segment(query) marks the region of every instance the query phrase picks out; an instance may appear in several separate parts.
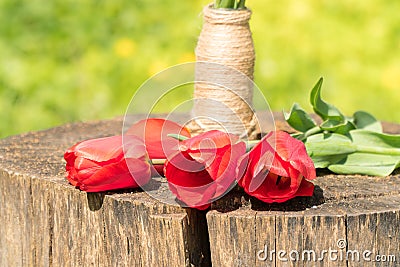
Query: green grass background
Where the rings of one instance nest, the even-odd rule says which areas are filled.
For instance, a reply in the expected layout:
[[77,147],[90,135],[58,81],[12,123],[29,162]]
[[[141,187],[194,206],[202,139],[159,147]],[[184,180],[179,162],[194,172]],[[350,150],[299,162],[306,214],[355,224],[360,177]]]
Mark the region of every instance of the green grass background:
[[[110,118],[124,113],[134,92],[145,80],[166,67],[195,59],[193,52],[202,23],[201,10],[210,1],[144,0],[129,1],[125,0],[51,0],[0,0],[0,137],[33,130],[44,129],[67,122]],[[323,97],[349,115],[360,109],[369,111],[381,120],[400,123],[400,21],[399,17],[400,1],[396,0],[281,0],[247,0],[247,6],[253,10],[251,25],[256,48],[256,62],[255,81],[262,90],[274,110],[289,110],[293,102],[298,102],[311,112],[308,102],[309,91],[320,76],[324,76]]]

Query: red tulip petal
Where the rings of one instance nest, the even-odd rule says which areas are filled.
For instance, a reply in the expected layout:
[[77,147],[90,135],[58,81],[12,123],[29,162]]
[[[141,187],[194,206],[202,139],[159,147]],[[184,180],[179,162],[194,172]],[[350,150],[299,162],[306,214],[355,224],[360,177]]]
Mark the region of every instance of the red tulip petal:
[[182,142],[181,147],[185,146],[189,149],[193,151],[210,148],[211,149],[222,148],[228,145],[236,143],[239,139],[237,136],[230,134],[217,130],[212,130],[198,135]]
[[215,180],[219,180],[221,176],[229,176],[235,179],[235,169],[239,159],[241,155],[245,153],[246,149],[246,145],[242,142],[228,147],[230,149],[222,149],[218,156],[218,160],[215,160],[208,168],[209,172]]
[[229,163],[233,163],[236,164],[239,158],[245,151],[245,146],[244,142],[237,143],[239,137],[216,130],[213,130],[199,135],[182,142],[181,146],[181,150],[186,151],[195,160],[200,163],[204,164],[213,179],[216,180],[226,169]]
[[208,208],[213,197],[215,193],[215,184],[210,185],[206,185],[199,187],[187,187],[177,186],[172,183],[168,183],[170,189],[179,200],[183,202],[189,207],[200,209],[204,209]]
[[312,196],[314,191],[314,185],[313,183],[306,180],[307,179],[302,179],[301,183],[299,187],[299,188],[295,194],[295,196]]
[[[178,199],[182,201],[190,207],[195,207],[207,205],[210,203],[215,194],[215,184],[206,171],[203,171],[199,173],[190,173],[188,176],[188,173],[175,169],[175,171],[169,171],[169,168],[166,168],[166,177],[168,177],[168,184],[171,191]],[[187,175],[184,177],[177,175]]]
[[277,152],[282,159],[288,162],[295,168],[305,177],[310,180],[315,178],[316,174],[314,164],[310,157],[308,155],[306,149],[304,145],[301,141],[296,139],[292,137],[287,133],[282,131],[277,131],[275,135],[276,135],[276,148]]
[[148,163],[142,161],[137,159],[130,159],[129,163],[135,166],[137,170],[133,178],[126,164],[125,159],[122,159],[121,161],[104,166],[89,178],[84,181],[80,187],[82,191],[83,190],[89,192],[95,192],[118,189],[129,188],[133,188],[138,187],[138,179],[142,183],[150,179],[150,171]]
[[181,171],[189,173],[195,173],[203,171],[205,171],[205,165],[196,161],[185,151],[179,151],[177,152],[171,156],[171,159],[166,161],[164,168],[164,173],[167,173],[166,169],[167,167],[172,169],[173,168],[178,169]]
[[97,162],[101,162],[108,161],[111,159],[115,159],[117,161],[123,157],[122,148],[122,136],[112,136],[109,137],[87,140],[79,143],[71,148],[75,153],[75,155],[84,158]]
[[97,163],[80,156],[77,156],[74,162],[74,168],[79,169],[96,168],[98,168],[102,166]]
[[315,168],[314,163],[311,159],[312,158],[306,158],[301,161],[298,161],[294,160],[290,162],[293,167],[300,171],[300,172],[303,176],[309,180],[315,179],[316,177],[316,172]]
[[64,155],[64,158],[67,163],[71,165],[74,165],[74,162],[76,158],[75,151],[75,146],[77,145],[75,145],[73,146],[66,151]]
[[175,154],[171,160],[166,162],[164,170],[165,175],[168,181],[169,188],[176,196],[180,200],[190,207],[194,207],[200,209],[204,209],[208,208],[211,199],[214,197],[216,185],[202,164],[195,161],[185,152],[180,152]]
[[238,163],[236,169],[236,178],[239,183],[242,180],[246,177],[248,177],[245,175],[247,171],[248,173],[248,166],[250,161],[249,154],[250,153],[247,153],[243,155],[238,159]]
[[[262,139],[260,143],[256,145],[249,154],[241,159],[247,159],[246,171],[239,180],[239,185],[242,186],[247,193],[267,203],[278,202],[284,202],[296,196],[307,196],[312,195],[313,187],[312,183],[307,182],[303,176],[307,178],[311,178],[315,177],[315,169],[311,159],[308,155],[303,143],[295,139],[285,132],[272,132]],[[273,160],[271,160],[271,150],[274,154]]]
[[167,179],[169,183],[180,186],[187,187],[199,187],[210,184],[213,180],[202,164],[199,163],[193,160],[188,160],[184,155],[184,151],[175,155],[171,160],[166,162],[164,172]]
[[216,148],[214,149],[210,149],[192,150],[185,150],[189,153],[190,157],[207,167],[211,165],[215,160],[217,155],[217,150]]
[[286,161],[290,160],[290,158],[291,150],[296,149],[297,143],[296,143],[292,141],[297,139],[292,138],[288,133],[281,131],[275,131],[277,132],[272,132],[273,141],[275,142],[275,149],[278,154],[282,159],[282,160]]
[[277,154],[276,153],[273,162],[271,167],[270,165],[270,170],[271,172],[280,176],[283,176],[290,177],[289,168],[291,167],[290,163],[287,162],[280,158],[281,157]]
[[[111,137],[101,138],[84,141],[77,144],[68,149],[64,155],[67,162],[66,166],[67,178],[72,185],[79,186],[83,191],[93,192],[123,188],[131,187],[135,187],[148,181],[150,177],[150,170],[149,165],[146,161],[146,154],[142,140],[135,136],[126,136],[124,142],[127,152],[127,159],[125,160],[123,151],[122,136],[113,136]],[[128,170],[127,161],[132,170]],[[131,177],[133,175],[136,180]]]
[[129,158],[125,159],[126,163],[129,167],[129,170],[133,180],[138,186],[142,186],[146,184],[147,184],[151,177],[151,175],[150,164],[146,161],[141,160],[141,159],[140,159]]
[[212,179],[216,181],[217,185],[217,189],[214,198],[220,197],[221,195],[225,194],[235,180],[237,180],[236,172],[240,157],[245,153],[246,149],[246,145],[242,142],[235,144],[231,147],[222,153],[218,155],[218,159],[211,165],[207,169]]
[[240,157],[245,153],[246,147],[244,142],[237,143],[238,137],[216,130],[204,133],[181,142],[179,147],[180,152],[175,154],[166,164],[164,171],[168,181],[170,189],[176,196],[190,207],[207,208],[212,200],[220,196],[226,192],[236,179],[236,166]]
[[259,142],[248,154],[248,161],[247,174],[243,176],[241,180],[240,185],[247,186],[248,191],[251,192],[255,191],[263,183],[266,178],[269,171],[271,171],[279,175],[284,176],[289,175],[285,168],[286,163],[281,161],[275,152],[274,148],[270,145],[272,133],[270,133]]
[[282,185],[279,187],[275,185],[277,177],[278,176],[269,174],[264,183],[258,188],[254,191],[252,192],[248,192],[245,187],[245,191],[249,193],[251,195],[267,203],[279,202],[283,202],[294,197],[294,191],[288,185],[287,181],[284,181]]
[[157,118],[151,118],[142,120],[134,124],[130,127],[126,133],[128,135],[135,135],[145,140],[146,149],[150,158],[153,159],[163,159],[175,151],[178,147],[179,141],[173,138],[168,136],[168,134],[179,134],[187,137],[191,137],[189,131],[185,128],[174,122],[168,120]]
[[[232,151],[231,146],[226,146],[226,147],[216,150],[214,154],[213,153],[213,157],[210,161],[203,163],[206,169],[212,179],[215,180],[219,179],[219,178],[224,170],[228,167],[231,157]],[[238,161],[237,157],[236,159],[236,163]]]
[[152,169],[151,167],[151,175],[152,177],[156,177],[160,175],[163,176],[164,174],[164,165],[160,164],[156,164],[155,166],[154,164]]
[[83,183],[84,181],[92,176],[98,171],[99,171],[101,167],[92,167],[94,168],[81,169],[77,169],[75,168],[77,174],[77,178],[79,183]]
[[251,165],[249,169],[253,172],[253,175],[257,175],[258,173],[262,171],[266,168],[270,169],[273,163],[275,156],[276,153],[274,148],[271,144],[271,137],[272,133],[270,133],[262,139],[249,153],[249,164]]
[[124,135],[122,138],[125,156],[126,157],[135,158],[139,158],[146,154],[145,144],[143,139],[137,136],[133,135]]
[[304,180],[304,178],[302,174],[296,169],[291,167],[289,170],[290,175],[288,176],[291,177],[291,187],[297,191],[300,185],[302,180]]
[[66,173],[67,173],[66,177],[69,182],[74,186],[77,186],[79,179],[75,168],[72,166],[68,164],[66,166]]

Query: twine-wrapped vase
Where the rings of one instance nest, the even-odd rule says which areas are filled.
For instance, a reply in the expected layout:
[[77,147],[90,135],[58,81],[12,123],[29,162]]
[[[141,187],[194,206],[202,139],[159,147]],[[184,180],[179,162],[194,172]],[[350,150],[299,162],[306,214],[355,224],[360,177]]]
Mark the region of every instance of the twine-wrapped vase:
[[[196,80],[194,95],[195,100],[192,112],[193,122],[190,126],[194,132],[215,129],[222,130],[245,137],[250,137],[256,128],[255,117],[252,107],[253,87],[253,77],[255,58],[255,54],[252,36],[249,26],[249,20],[252,12],[248,9],[216,9],[211,5],[207,5],[203,11],[204,24],[195,50],[197,63],[195,76]],[[208,62],[217,64],[204,64]]]

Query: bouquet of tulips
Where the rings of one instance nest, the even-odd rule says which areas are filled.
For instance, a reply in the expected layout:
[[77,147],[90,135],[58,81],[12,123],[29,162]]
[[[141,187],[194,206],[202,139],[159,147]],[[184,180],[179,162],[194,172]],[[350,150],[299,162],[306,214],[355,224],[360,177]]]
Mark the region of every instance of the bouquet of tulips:
[[216,130],[209,131],[196,136],[192,137],[187,129],[172,121],[155,118],[151,118],[137,122],[122,136],[114,136],[84,141],[77,144],[67,150],[64,156],[66,162],[67,178],[71,184],[84,191],[95,192],[142,186],[149,182],[152,176],[163,175],[167,178],[169,189],[177,198],[188,206],[200,209],[207,209],[212,201],[224,195],[237,183],[249,194],[268,203],[275,202],[283,202],[297,196],[312,196],[314,187],[309,180],[316,178],[315,169],[312,161],[307,154],[304,144],[283,131],[277,131],[271,132],[257,142],[247,142],[240,140],[237,136]]
[[294,104],[289,113],[285,113],[286,122],[297,132],[291,134],[281,131],[273,131],[266,134],[261,140],[245,141],[230,133],[213,130],[194,136],[185,128],[172,121],[156,118],[142,120],[132,125],[124,135],[83,141],[69,148],[65,153],[67,178],[70,183],[81,190],[91,192],[140,187],[148,183],[152,177],[161,175],[166,177],[170,191],[187,206],[199,209],[207,209],[210,203],[224,195],[237,184],[248,194],[268,203],[283,202],[298,196],[313,196],[314,185],[309,181],[316,177],[316,168],[327,168],[333,172],[341,174],[358,174],[384,176],[391,174],[400,164],[400,135],[383,134],[381,123],[367,112],[358,111],[351,117],[345,116],[334,106],[323,101],[321,97],[321,78],[311,91],[310,101],[315,113],[320,116],[322,123],[319,124],[298,105]]

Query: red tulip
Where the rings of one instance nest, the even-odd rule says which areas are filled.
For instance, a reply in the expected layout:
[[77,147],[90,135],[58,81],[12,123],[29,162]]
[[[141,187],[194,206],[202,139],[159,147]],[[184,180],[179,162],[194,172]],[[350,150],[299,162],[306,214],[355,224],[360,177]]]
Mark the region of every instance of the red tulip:
[[282,131],[270,132],[267,136],[266,136],[248,153],[241,158],[237,172],[240,179],[238,183],[248,194],[268,203],[286,201],[297,196],[312,196],[315,185],[305,179],[311,180],[316,177],[315,167],[302,142],[292,137],[287,133]]
[[122,143],[122,136],[115,136],[88,140],[78,143],[67,150],[64,155],[66,162],[67,179],[73,185],[84,191],[91,192],[95,192],[126,188],[134,188],[147,183],[150,178],[150,166],[147,161],[147,157],[143,141],[138,137],[126,135]]
[[220,197],[230,189],[236,178],[236,166],[241,155],[245,154],[246,146],[244,142],[240,142],[237,136],[214,130],[199,135],[180,142],[178,151],[173,154],[165,163],[164,172],[168,182],[170,190],[174,193],[176,197],[190,207],[200,209],[204,209],[208,208],[213,200]]
[[150,159],[166,159],[168,155],[175,151],[180,141],[167,135],[172,134],[178,134],[186,137],[190,137],[190,133],[187,129],[172,121],[158,118],[148,118],[140,121],[132,125],[125,134],[130,134],[135,135],[143,139]]
[[[190,137],[190,133],[187,129],[172,121],[158,118],[148,118],[140,121],[134,124],[127,130],[126,134],[130,134],[135,135],[143,139],[145,143],[146,149],[150,159],[165,159],[174,152],[175,152],[180,141],[167,135],[172,134],[178,134],[186,137]],[[155,169],[161,174],[163,173],[163,165],[154,165]]]

